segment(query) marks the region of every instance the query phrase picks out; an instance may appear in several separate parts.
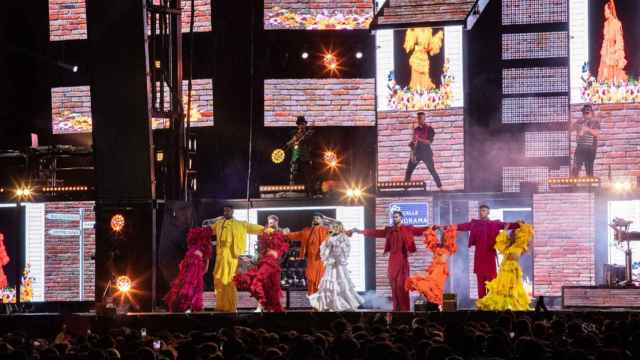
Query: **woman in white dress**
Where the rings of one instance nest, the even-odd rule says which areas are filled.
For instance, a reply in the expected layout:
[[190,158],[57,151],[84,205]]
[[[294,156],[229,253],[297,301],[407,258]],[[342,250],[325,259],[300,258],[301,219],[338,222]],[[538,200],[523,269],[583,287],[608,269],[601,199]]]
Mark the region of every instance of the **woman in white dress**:
[[325,272],[319,284],[319,291],[309,296],[309,300],[313,308],[319,311],[355,311],[364,301],[357,293],[354,285],[349,275],[348,264],[348,259],[350,251],[350,233],[345,232],[343,225],[336,220],[325,217],[325,221],[331,223],[331,231],[327,240],[322,243],[320,250],[320,255],[325,267]]

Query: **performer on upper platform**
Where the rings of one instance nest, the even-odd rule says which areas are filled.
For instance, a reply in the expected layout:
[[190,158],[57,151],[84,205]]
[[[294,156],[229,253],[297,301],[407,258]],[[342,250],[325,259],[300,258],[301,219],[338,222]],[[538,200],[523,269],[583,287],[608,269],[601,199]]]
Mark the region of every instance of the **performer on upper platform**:
[[292,137],[287,143],[287,147],[291,147],[290,176],[290,185],[301,182],[304,183],[306,192],[309,196],[313,196],[314,192],[313,167],[313,163],[311,157],[311,136],[314,131],[307,126],[307,122],[304,116],[298,116],[296,121],[297,129],[292,133]]
[[355,311],[364,301],[358,294],[350,277],[348,267],[348,260],[350,252],[350,240],[351,232],[346,232],[342,224],[334,219],[323,218],[331,224],[331,232],[328,239],[322,243],[320,251],[322,260],[325,266],[325,271],[320,283],[318,291],[309,297],[310,304],[315,309],[321,311]]
[[405,284],[409,276],[410,269],[408,259],[408,254],[417,252],[414,237],[422,234],[429,227],[417,227],[402,224],[403,214],[399,211],[393,211],[393,225],[380,229],[367,229],[363,230],[353,229],[354,232],[362,233],[366,236],[386,239],[384,249],[384,255],[390,254],[388,266],[388,277],[392,291],[393,307],[393,311],[410,311],[410,301],[409,292],[405,289]]
[[429,303],[442,306],[445,282],[449,274],[448,267],[448,258],[456,253],[457,247],[456,243],[457,233],[457,225],[449,225],[444,229],[444,233],[441,242],[437,237],[434,227],[429,227],[424,233],[424,242],[426,246],[433,254],[432,261],[425,273],[420,273],[409,278],[406,283],[406,287],[408,291],[416,291],[422,294]]
[[600,55],[601,55],[597,78],[598,82],[617,83],[628,80],[628,77],[624,69],[627,64],[625,56],[624,39],[622,24],[618,18],[614,0],[609,0],[604,7],[604,13],[605,21],[603,27],[603,40]]
[[497,220],[489,220],[490,208],[486,205],[480,205],[479,210],[480,218],[471,220],[471,222],[456,225],[458,231],[469,231],[469,247],[475,246],[474,261],[474,272],[477,278],[478,298],[483,298],[486,294],[486,282],[493,280],[496,276],[496,270],[497,254],[495,248],[496,238],[502,228],[508,225],[508,229],[515,229],[519,227],[519,223],[507,223]]
[[571,173],[573,177],[578,177],[584,163],[586,176],[593,176],[593,166],[595,161],[598,143],[598,138],[600,134],[600,122],[595,118],[593,109],[591,105],[587,104],[582,107],[582,119],[572,124],[570,128],[576,132],[576,138],[577,144],[574,155],[574,162]]
[[425,112],[417,112],[417,119],[418,125],[413,131],[412,139],[409,145],[411,152],[405,175],[405,181],[410,181],[413,172],[422,160],[431,174],[435,182],[438,189],[442,190],[442,184],[439,176],[435,168],[433,157],[433,152],[431,146],[434,139],[435,133],[434,129],[426,123]]
[[323,262],[321,258],[321,245],[327,239],[329,232],[329,228],[323,225],[322,213],[314,214],[311,227],[306,227],[300,231],[284,234],[287,239],[300,241],[301,244],[299,257],[306,259],[306,265],[305,274],[307,286],[307,294],[311,295],[317,292],[319,284],[325,270]]
[[213,277],[216,299],[216,310],[226,312],[235,312],[237,309],[237,293],[235,284],[233,280],[237,270],[239,256],[244,253],[246,246],[246,237],[247,233],[254,234],[262,234],[264,228],[263,226],[237,220],[233,218],[233,208],[230,206],[225,206],[223,217],[218,219],[211,226],[217,241],[215,265]]
[[501,263],[499,272],[496,278],[487,283],[488,294],[477,301],[477,308],[480,310],[495,311],[503,311],[507,310],[518,311],[522,311],[529,310],[530,299],[524,288],[523,281],[523,273],[518,261],[520,257],[528,248],[528,243],[533,233],[533,229],[531,225],[527,224],[520,224],[520,227],[509,235],[509,225],[507,224],[502,232],[497,236],[495,248],[503,255],[503,259]]
[[239,274],[235,276],[234,281],[238,289],[245,291],[249,291],[254,298],[258,301],[258,307],[255,311],[282,312],[283,308],[280,302],[281,292],[280,280],[281,278],[280,257],[284,255],[288,250],[288,245],[285,240],[283,232],[279,227],[279,218],[275,215],[269,215],[267,218],[267,226],[263,233],[259,238],[259,257],[258,264],[254,268],[243,274]]
[[7,253],[4,242],[5,239],[4,234],[0,233],[0,289],[4,289],[4,288],[8,287],[8,281],[3,269],[3,267],[9,263],[10,259],[10,258]]
[[194,228],[189,231],[187,239],[187,251],[179,266],[179,272],[176,278],[173,282],[170,290],[163,299],[168,308],[169,312],[200,311],[203,309],[204,274],[207,270],[210,259],[212,255],[212,246],[211,242],[212,232],[210,228]]

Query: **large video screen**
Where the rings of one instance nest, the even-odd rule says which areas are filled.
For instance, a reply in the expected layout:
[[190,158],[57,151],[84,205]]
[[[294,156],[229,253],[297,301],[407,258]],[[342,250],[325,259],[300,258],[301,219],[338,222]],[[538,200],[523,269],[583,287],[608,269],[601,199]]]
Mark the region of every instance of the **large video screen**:
[[94,202],[75,202],[25,203],[23,223],[25,238],[21,239],[15,225],[16,209],[14,204],[0,204],[0,232],[4,234],[4,245],[10,261],[3,266],[3,270],[8,276],[8,286],[0,290],[4,300],[15,297],[17,262],[14,254],[18,246],[22,246],[23,262],[24,266],[21,270],[21,301],[45,302],[52,301],[95,301],[95,232],[94,227],[95,221]]
[[[378,181],[425,181],[429,190],[464,190],[464,114],[462,26],[449,26],[437,28],[418,28],[376,31],[376,81],[378,132]],[[425,129],[420,137],[423,141],[418,145],[414,140],[414,133],[418,127]],[[425,128],[418,125],[417,112],[425,112]]]
[[[52,123],[52,134],[70,134],[91,133],[92,129],[91,98],[90,86],[75,86],[73,87],[56,87],[51,89]],[[210,126],[214,125],[213,92],[213,84],[211,79],[192,79],[191,122],[191,127]],[[169,127],[169,120],[160,118],[152,118],[152,129],[159,129]],[[183,103],[185,111],[187,110],[187,81],[183,81]],[[169,90],[165,85],[165,101],[169,102]]]
[[[50,41],[76,40],[87,39],[87,25],[86,4],[85,0],[49,0],[49,37]],[[194,31],[199,32],[204,32],[211,31],[211,0],[196,0],[195,4]],[[182,14],[182,32],[188,32],[190,28],[191,6],[191,0],[181,0]],[[159,4],[161,0],[154,0],[154,4]]]
[[640,74],[640,54],[637,49],[640,38],[640,30],[637,25],[640,20],[640,3],[634,0],[570,0],[570,55],[571,77],[571,103],[590,103],[595,104],[640,102],[640,85],[638,81]]
[[301,0],[297,1],[285,0],[264,0],[264,26],[265,30],[287,29],[308,30],[336,30],[359,29],[367,29],[373,18],[373,2],[368,0],[335,0],[331,1],[321,0]]

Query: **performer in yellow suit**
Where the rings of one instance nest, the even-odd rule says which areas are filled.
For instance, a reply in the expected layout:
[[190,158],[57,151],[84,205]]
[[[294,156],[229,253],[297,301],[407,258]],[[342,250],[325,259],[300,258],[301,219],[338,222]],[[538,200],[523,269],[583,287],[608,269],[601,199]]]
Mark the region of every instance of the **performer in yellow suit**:
[[216,256],[213,277],[216,299],[216,310],[226,312],[235,312],[237,309],[237,292],[233,279],[236,274],[239,256],[243,254],[246,248],[246,234],[260,234],[265,230],[263,226],[237,220],[233,218],[233,208],[229,206],[224,208],[224,213],[223,218],[219,219],[210,226],[217,241],[216,246]]
[[627,64],[625,57],[624,38],[622,24],[618,18],[614,0],[611,0],[604,5],[604,14],[605,20],[603,30],[603,40],[600,55],[601,55],[597,78],[598,82],[616,83],[622,81],[627,81],[628,77],[624,69]]
[[520,227],[512,232],[511,236],[509,236],[508,226],[497,236],[495,248],[504,256],[497,277],[493,280],[489,281],[486,286],[488,293],[486,296],[478,300],[476,304],[479,310],[492,311],[502,311],[506,310],[519,311],[529,310],[530,299],[524,288],[522,279],[523,273],[518,261],[520,256],[528,250],[528,243],[533,233],[533,227],[529,224],[520,223]]
[[421,28],[411,28],[406,31],[404,47],[407,54],[412,53],[409,62],[411,69],[411,78],[409,86],[410,90],[432,90],[435,86],[429,77],[429,71],[430,65],[429,56],[433,56],[439,53],[441,49],[444,35],[442,31],[437,32],[434,36],[432,28],[427,27]]

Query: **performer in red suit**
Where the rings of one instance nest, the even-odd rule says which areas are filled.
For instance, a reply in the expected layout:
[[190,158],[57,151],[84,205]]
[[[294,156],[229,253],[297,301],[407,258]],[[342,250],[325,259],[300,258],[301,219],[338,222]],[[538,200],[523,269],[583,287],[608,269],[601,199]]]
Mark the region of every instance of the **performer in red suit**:
[[170,312],[199,311],[203,310],[203,301],[204,281],[203,277],[208,268],[209,261],[212,255],[212,243],[211,243],[212,231],[208,226],[207,228],[194,228],[189,231],[187,242],[187,252],[180,263],[178,275],[174,281],[170,290],[163,299],[167,305]]
[[283,308],[280,302],[281,292],[280,282],[281,278],[281,270],[279,260],[288,250],[288,245],[285,239],[283,232],[278,226],[279,220],[276,215],[268,215],[268,223],[264,232],[259,238],[259,258],[257,266],[243,274],[236,275],[234,279],[237,288],[242,291],[249,291],[254,298],[258,301],[259,305],[256,311],[282,312]]
[[[485,283],[494,279],[497,275],[496,267],[497,255],[495,248],[496,238],[500,231],[507,224],[498,220],[489,220],[490,207],[482,204],[479,208],[480,219],[474,219],[470,222],[457,225],[457,231],[469,231],[469,247],[475,246],[474,263],[474,272],[477,278],[478,294],[478,299],[483,298],[486,294]],[[508,229],[515,229],[519,227],[519,223],[510,223]]]
[[355,229],[352,231],[362,233],[366,236],[386,239],[384,250],[384,255],[390,254],[388,266],[388,278],[392,289],[393,311],[410,311],[410,300],[409,293],[405,287],[405,283],[408,279],[410,270],[408,259],[408,254],[416,252],[416,248],[414,237],[421,235],[429,227],[415,227],[411,225],[402,225],[403,214],[399,211],[393,211],[393,226],[388,226],[383,229],[369,229],[361,230]]

